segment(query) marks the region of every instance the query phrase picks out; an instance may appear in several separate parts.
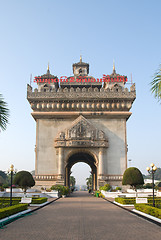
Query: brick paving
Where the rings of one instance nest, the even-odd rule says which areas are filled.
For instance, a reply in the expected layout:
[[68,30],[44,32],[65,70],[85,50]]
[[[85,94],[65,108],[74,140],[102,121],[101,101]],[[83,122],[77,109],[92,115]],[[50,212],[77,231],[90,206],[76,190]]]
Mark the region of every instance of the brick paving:
[[85,192],[76,192],[71,195],[73,196],[64,199],[60,199],[31,214],[15,221],[7,225],[2,229],[0,229],[0,240],[150,240],[161,239],[161,227],[138,217],[102,199],[93,197]]

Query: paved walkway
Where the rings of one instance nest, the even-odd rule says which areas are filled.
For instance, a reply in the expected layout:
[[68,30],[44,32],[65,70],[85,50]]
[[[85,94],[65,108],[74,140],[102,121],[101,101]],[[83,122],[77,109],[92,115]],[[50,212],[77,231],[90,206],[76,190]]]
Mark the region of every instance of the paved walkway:
[[102,199],[93,197],[86,192],[76,192],[72,194],[72,197],[61,199],[37,211],[32,214],[17,220],[11,223],[4,228],[0,230],[0,240],[156,240],[161,239],[161,227],[140,218]]

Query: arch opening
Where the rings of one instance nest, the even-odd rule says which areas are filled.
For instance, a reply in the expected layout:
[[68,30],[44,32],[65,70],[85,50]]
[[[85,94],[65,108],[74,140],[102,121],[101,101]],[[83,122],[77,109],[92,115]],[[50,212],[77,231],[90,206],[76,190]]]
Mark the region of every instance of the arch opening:
[[[88,189],[91,189],[92,185],[91,184],[91,176],[90,178],[92,170],[90,166],[86,163],[82,162],[77,162],[79,163],[76,163],[72,166],[71,171],[71,175],[69,175],[74,177],[76,182],[75,181],[75,186],[77,190],[81,190],[82,191]],[[87,188],[87,181],[89,186],[90,184],[89,188]],[[70,181],[70,185],[72,188],[72,184]]]
[[68,158],[66,167],[65,168],[65,185],[69,187],[70,187],[70,181],[71,169],[73,165],[79,162],[83,162],[89,165],[91,169],[92,179],[92,190],[97,190],[97,170],[96,161],[94,157],[90,154],[86,152],[78,152],[73,154]]

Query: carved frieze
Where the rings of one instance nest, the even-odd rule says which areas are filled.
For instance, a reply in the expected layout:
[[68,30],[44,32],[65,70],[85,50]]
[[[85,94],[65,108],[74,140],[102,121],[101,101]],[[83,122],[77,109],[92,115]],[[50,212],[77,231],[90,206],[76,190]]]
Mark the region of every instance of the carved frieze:
[[58,133],[58,134],[55,140],[55,147],[101,147],[108,147],[108,142],[104,132],[101,130],[99,130],[93,126],[90,122],[81,115],[74,121],[71,127],[63,132]]
[[105,180],[108,181],[106,180],[111,181],[119,181],[123,179],[123,175],[101,175],[101,179],[104,180]]
[[129,111],[136,96],[135,85],[134,83],[131,87],[131,92],[126,88],[122,88],[116,85],[112,88],[108,88],[106,89],[102,88],[100,89],[96,87],[94,88],[75,88],[77,89],[72,88],[68,89],[68,88],[60,89],[56,92],[57,91],[50,91],[42,92],[36,91],[32,92],[32,88],[28,85],[27,90],[27,98],[31,105],[31,107],[35,112],[38,111],[52,112],[57,111],[94,111],[92,112],[99,111]]

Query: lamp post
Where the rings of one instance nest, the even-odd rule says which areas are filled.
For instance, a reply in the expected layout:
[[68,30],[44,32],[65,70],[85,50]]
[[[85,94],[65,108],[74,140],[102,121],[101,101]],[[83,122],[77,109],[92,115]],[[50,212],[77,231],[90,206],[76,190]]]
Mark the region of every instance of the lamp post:
[[157,167],[153,164],[155,163],[151,163],[151,165],[149,166],[151,166],[151,170],[150,167],[145,168],[147,169],[146,170],[151,174],[152,174],[152,181],[153,195],[153,207],[155,207],[154,194],[154,176],[155,172],[157,169]]
[[129,167],[130,167],[132,159],[128,159],[129,163]]
[[14,167],[13,163],[10,167],[11,176],[11,180],[10,193],[10,206],[12,206],[12,183],[13,175]]

